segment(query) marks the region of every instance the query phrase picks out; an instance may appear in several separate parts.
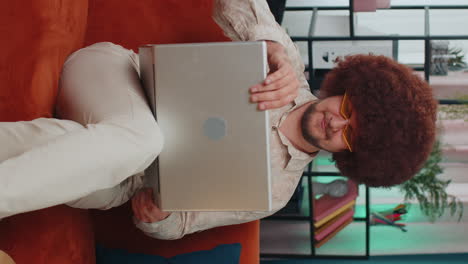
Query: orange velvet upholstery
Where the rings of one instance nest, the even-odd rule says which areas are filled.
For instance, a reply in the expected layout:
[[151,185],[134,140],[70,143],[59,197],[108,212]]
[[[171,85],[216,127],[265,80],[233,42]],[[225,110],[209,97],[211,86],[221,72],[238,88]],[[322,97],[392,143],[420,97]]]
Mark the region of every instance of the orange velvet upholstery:
[[[18,1],[1,0],[0,17],[0,49],[3,53],[0,57],[0,121],[11,121],[30,120],[41,117],[52,117],[57,89],[59,75],[64,61],[70,53],[82,47],[86,28],[88,0],[40,0]],[[51,208],[14,216],[0,221],[0,248],[9,254],[19,264],[58,264],[69,263],[90,264],[94,263],[94,245],[92,227],[89,215],[86,211],[61,206]]]
[[242,245],[240,264],[250,264],[259,263],[259,221],[250,222],[245,224],[220,227],[189,235],[180,240],[164,241],[151,238],[147,236],[137,229],[129,216],[132,214],[129,202],[123,206],[106,211],[93,211],[93,218],[96,242],[108,248],[124,248],[133,253],[141,253],[158,255],[166,257],[171,257],[179,254],[202,250],[206,250],[211,249],[220,244],[241,243]]
[[0,223],[0,248],[9,254],[17,264],[95,264],[95,252],[91,218],[88,211],[71,208],[63,205],[17,215],[3,219]]
[[229,39],[224,36],[221,30],[211,18],[212,9],[213,5],[212,0],[193,0],[189,1],[171,0],[147,0],[129,1],[90,0],[89,4],[88,25],[85,41],[85,45],[89,45],[97,42],[105,41],[109,41],[137,51],[138,46],[144,44],[155,44],[201,42],[227,41]]
[[32,0],[20,1],[0,0],[0,34],[1,38],[0,47],[2,54],[0,58],[0,121],[7,121],[30,120],[40,117],[52,117],[58,82],[59,75],[64,61],[70,53],[82,47],[86,26],[87,18],[88,0]]
[[[211,19],[212,0],[195,0],[191,1],[169,0],[28,0],[22,1],[0,0],[0,48],[2,52],[0,59],[0,122],[30,120],[41,117],[53,117],[53,113],[60,71],[64,61],[69,54],[78,49],[96,42],[109,41],[137,51],[137,47],[143,44],[227,41],[219,28]],[[95,264],[94,252],[95,240],[105,246],[109,247],[129,249],[129,251],[168,256],[205,249],[210,249],[220,244],[242,242],[241,264],[250,264],[259,263],[259,222],[217,228],[188,236],[176,241],[160,241],[147,237],[133,226],[128,205],[108,211],[92,211],[92,218],[87,210],[74,209],[62,205],[14,216],[0,221],[0,249],[10,254],[17,264]]]

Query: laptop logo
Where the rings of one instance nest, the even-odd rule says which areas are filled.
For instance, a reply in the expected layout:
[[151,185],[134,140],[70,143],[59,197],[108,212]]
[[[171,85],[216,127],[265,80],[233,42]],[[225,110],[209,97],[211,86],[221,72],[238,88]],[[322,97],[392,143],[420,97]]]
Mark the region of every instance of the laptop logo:
[[210,117],[204,122],[203,127],[203,132],[205,136],[212,140],[219,140],[223,138],[226,134],[227,126],[226,127],[226,122],[223,118],[215,117]]

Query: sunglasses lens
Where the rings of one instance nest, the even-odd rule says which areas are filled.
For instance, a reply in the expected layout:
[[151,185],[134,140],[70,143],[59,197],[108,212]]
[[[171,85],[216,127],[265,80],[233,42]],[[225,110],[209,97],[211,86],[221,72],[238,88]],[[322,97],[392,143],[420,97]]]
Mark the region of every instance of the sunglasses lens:
[[345,94],[342,101],[341,110],[341,114],[342,114],[344,118],[349,119],[352,113],[350,104],[348,98],[349,97]]
[[[349,120],[351,116],[352,112],[352,111],[348,98],[347,94],[345,93],[342,100],[340,111],[342,117]],[[352,128],[348,125],[347,124],[343,130],[343,139],[345,142],[349,150],[352,152],[351,144],[352,132]]]
[[351,144],[352,128],[350,126],[346,126],[343,131],[343,138],[349,150],[352,151]]

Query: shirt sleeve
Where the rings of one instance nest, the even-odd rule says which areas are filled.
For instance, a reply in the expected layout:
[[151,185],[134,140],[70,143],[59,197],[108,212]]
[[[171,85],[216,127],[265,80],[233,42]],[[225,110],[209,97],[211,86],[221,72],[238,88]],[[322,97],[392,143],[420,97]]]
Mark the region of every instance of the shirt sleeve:
[[268,40],[277,42],[283,45],[301,84],[300,88],[310,91],[309,85],[304,75],[304,65],[297,46],[293,42],[286,32],[275,20],[265,0],[215,0],[215,4],[213,12],[213,18],[222,29],[227,37],[235,41],[249,41]]
[[165,219],[161,221],[152,223],[145,223],[134,218],[134,222],[136,226],[149,236],[154,238],[166,240],[173,240],[181,238],[185,235],[221,226],[231,225],[244,223],[256,220],[270,215],[274,212],[173,212]]
[[65,203],[68,205],[75,208],[90,209],[90,208],[103,210],[107,210],[111,208],[119,206],[127,202],[143,185],[143,181],[144,173],[140,172],[128,178],[122,182],[118,185],[111,188],[96,191],[86,196],[70,202]]

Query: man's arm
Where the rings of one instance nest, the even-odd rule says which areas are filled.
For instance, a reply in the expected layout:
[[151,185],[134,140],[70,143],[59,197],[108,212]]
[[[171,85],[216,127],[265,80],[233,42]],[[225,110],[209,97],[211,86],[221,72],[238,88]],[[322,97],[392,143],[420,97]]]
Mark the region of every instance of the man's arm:
[[182,238],[184,235],[220,226],[244,223],[265,217],[273,213],[275,211],[269,212],[174,212],[170,213],[161,211],[153,201],[152,189],[148,188],[139,191],[132,199],[132,209],[135,215],[134,219],[136,226],[149,236],[159,239],[172,240]]
[[258,103],[258,108],[261,110],[280,108],[294,101],[298,94],[300,83],[299,79],[283,46],[277,42],[267,40],[267,54],[269,69],[270,69],[269,73],[264,81],[249,88],[251,93],[250,98],[252,102]]
[[280,44],[283,46],[298,79],[300,83],[299,87],[310,91],[308,83],[304,75],[304,65],[297,47],[292,41],[285,31],[275,20],[265,0],[215,0],[215,4],[213,18],[223,30],[226,36],[235,41],[247,41],[268,40]]

